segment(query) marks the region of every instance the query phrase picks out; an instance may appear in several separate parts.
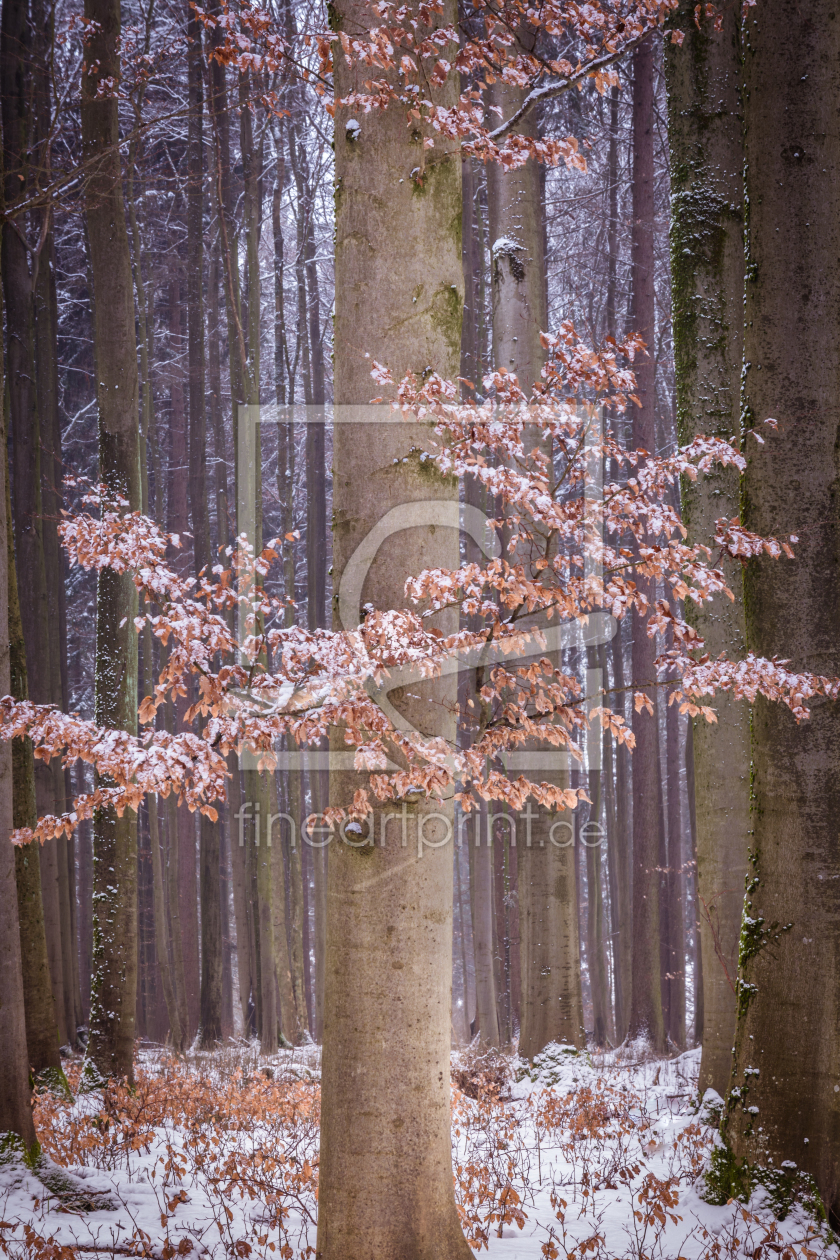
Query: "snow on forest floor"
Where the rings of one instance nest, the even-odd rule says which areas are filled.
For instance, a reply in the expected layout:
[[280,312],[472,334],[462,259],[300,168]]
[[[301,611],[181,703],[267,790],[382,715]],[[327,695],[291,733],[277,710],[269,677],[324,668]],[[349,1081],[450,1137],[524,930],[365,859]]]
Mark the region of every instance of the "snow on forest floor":
[[[524,1062],[498,1054],[482,1057],[473,1049],[453,1054],[453,1156],[459,1212],[472,1248],[496,1260],[767,1260],[840,1260],[834,1239],[799,1205],[777,1222],[763,1188],[746,1204],[711,1205],[704,1200],[704,1174],[716,1137],[709,1102],[699,1108],[695,1089],[700,1051],[655,1061],[626,1050],[598,1056],[552,1045],[530,1069]],[[314,1255],[319,1111],[319,1051],[314,1045],[264,1058],[252,1045],[243,1045],[178,1061],[157,1049],[140,1052],[134,1093],[115,1087],[66,1099],[41,1094],[36,1104],[36,1124],[44,1155],[36,1172],[14,1157],[0,1155],[0,1255],[39,1260],[71,1260],[75,1257],[139,1255],[165,1260],[178,1255],[296,1259]],[[68,1078],[75,1089],[82,1066],[79,1060],[69,1062]]]

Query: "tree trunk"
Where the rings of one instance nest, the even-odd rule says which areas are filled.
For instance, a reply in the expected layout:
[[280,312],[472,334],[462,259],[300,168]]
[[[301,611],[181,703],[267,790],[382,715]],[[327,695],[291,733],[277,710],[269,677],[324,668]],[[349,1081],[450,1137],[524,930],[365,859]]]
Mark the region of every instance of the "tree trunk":
[[[723,10],[720,33],[709,19],[696,28],[693,5],[684,0],[676,19],[685,34],[684,46],[665,45],[672,179],[671,260],[678,434],[682,443],[704,433],[738,441],[740,434],[740,384],[743,350],[743,169],[740,16],[734,9]],[[720,955],[733,979],[736,967],[749,834],[749,706],[724,694],[715,701],[718,723],[697,722],[694,743],[697,832],[697,871],[704,984],[704,1023],[699,1091],[712,1087],[723,1095],[729,1078],[735,1022],[735,996]],[[682,484],[682,515],[690,542],[710,543],[716,518],[737,516],[739,509],[739,473],[732,467]],[[735,657],[743,656],[745,641],[743,586],[740,561],[722,565],[736,600],[716,600],[714,606],[687,603],[688,618],[702,636],[712,659],[724,651]]]
[[[291,936],[290,958],[292,987],[298,1023],[302,1034],[306,1033],[310,1027],[307,1009],[305,988],[304,923],[305,906],[301,852],[303,841],[298,829],[298,836],[292,835],[289,853]],[[297,821],[303,817],[302,776],[293,770],[288,779],[290,814]]]
[[[203,282],[203,207],[204,203],[202,25],[193,7],[187,4],[186,17],[189,115],[188,132],[187,236],[188,405],[189,419],[189,497],[195,569],[198,575],[210,562],[209,522],[206,481],[206,429]],[[202,1046],[211,1047],[222,1039],[222,948],[220,890],[219,824],[202,815],[199,820],[201,931],[200,1023]]]
[[[221,266],[217,242],[212,254],[208,271],[207,290],[208,327],[207,361],[210,415],[215,469],[214,487],[216,522],[216,546],[221,554],[228,545],[230,537],[230,501],[227,472],[227,450],[222,411],[220,342],[222,335],[219,301]],[[220,864],[223,873],[220,879],[220,917],[223,952],[222,994],[223,1030],[233,1031],[233,1000],[232,955],[230,928],[230,892],[234,892],[234,921],[238,940],[240,931],[236,913],[236,899],[234,869],[235,860],[234,851],[238,845],[235,814],[239,804],[233,805],[233,780],[220,829]],[[232,625],[233,611],[229,615]]]
[[[632,986],[629,1022],[630,1037],[647,1041],[657,1054],[665,1050],[665,1038],[660,987],[659,863],[658,846],[661,786],[658,780],[657,752],[658,734],[655,716],[633,710],[632,727],[636,741],[632,765],[633,797],[633,887]],[[641,406],[633,410],[633,445],[655,453],[655,364],[653,353],[655,334],[654,249],[653,43],[646,39],[633,52],[633,191],[631,327],[642,335],[648,347],[648,357],[640,357],[634,365]],[[646,618],[633,609],[632,686],[635,691],[655,683],[655,641],[647,635]],[[636,576],[636,585],[652,605],[656,596],[653,581]]]
[[[282,827],[289,818],[284,818],[278,800],[276,775],[272,774],[270,778],[270,790],[271,820],[270,825],[273,928],[273,936],[280,1030],[287,1043],[294,1045],[299,1041],[300,1034],[292,986],[286,917],[285,872],[283,835],[289,833],[291,827]],[[291,828],[295,825],[292,819]]]
[[[85,0],[85,18],[91,24],[82,83],[82,129],[85,159],[91,164],[86,190],[86,220],[95,297],[94,332],[96,358],[100,477],[113,493],[123,494],[133,511],[141,507],[138,430],[138,383],[131,267],[122,189],[117,98],[109,94],[97,95],[100,79],[120,78],[119,54],[120,14],[118,0]],[[98,810],[94,835],[94,979],[88,1061],[100,1076],[132,1079],[137,955],[137,817],[129,810],[119,819],[112,809]],[[98,577],[95,700],[97,723],[137,734],[137,590],[131,577],[104,570]]]
[[[47,636],[49,647],[49,691],[52,702],[67,710],[67,689],[64,561],[58,536],[62,467],[58,375],[56,267],[51,208],[47,208],[33,217],[38,230],[38,242],[32,257],[35,368],[43,518],[41,526],[48,613]],[[32,79],[32,149],[40,166],[47,165],[51,120],[51,57],[54,50],[54,9],[46,10],[42,0],[32,0],[31,23],[33,36]],[[60,949],[65,1022],[69,1044],[76,1045],[81,1013],[73,907],[71,896],[72,866],[68,853],[74,842],[61,836],[55,843],[58,875]],[[68,807],[64,768],[57,758],[48,767],[52,780],[52,799],[59,813]]]
[[[0,1134],[15,1134],[27,1148],[33,1148],[36,1139],[32,1115],[29,1077],[28,1034],[24,1009],[24,992],[21,951],[21,929],[18,918],[19,889],[16,885],[16,857],[8,838],[14,824],[12,747],[8,741],[0,744],[0,1011],[3,1023],[3,1035],[0,1039]],[[0,636],[0,692],[7,696],[12,689],[9,643],[10,637],[7,572],[13,553],[11,534],[11,516],[8,499],[8,475],[0,478],[3,500],[0,504],[0,626],[9,630]],[[0,449],[5,449],[5,423],[0,423]],[[42,992],[48,993],[47,985],[41,985]],[[3,375],[0,357],[0,381]]]
[[[449,1073],[453,863],[448,844],[423,849],[419,835],[438,844],[452,834],[451,808],[413,798],[387,829],[382,816],[376,844],[336,843],[329,860],[318,1254],[327,1260],[363,1253],[370,1260],[439,1260],[470,1255],[455,1209],[451,1153]],[[375,391],[365,353],[389,365],[398,381],[408,369],[420,374],[430,366],[448,379],[458,372],[461,329],[461,163],[457,145],[437,134],[433,162],[426,163],[422,133],[409,131],[401,108],[364,114],[361,131],[346,129],[351,116],[341,107],[336,112],[336,246],[335,395],[337,407],[363,407]],[[407,454],[426,436],[418,423],[353,424],[339,411],[334,433],[334,567],[336,592],[356,550],[386,511],[398,509],[404,528],[383,543],[368,573],[360,598],[382,608],[400,606],[405,576],[429,565],[458,566],[457,528],[404,527],[414,510],[426,520],[432,499],[437,501],[432,521],[457,520],[458,488]],[[419,685],[420,700],[393,693],[408,721],[454,741],[454,688],[444,679]],[[336,47],[336,95],[361,89],[367,71],[348,62]],[[340,28],[367,29],[371,19],[367,6],[355,0],[342,0],[334,17]],[[345,805],[363,780],[355,772],[331,772],[331,799]],[[362,615],[359,606],[342,608],[339,597],[333,623],[348,630]],[[436,95],[449,108],[456,102],[457,85],[450,80]],[[454,6],[447,5],[441,20],[454,20]],[[402,843],[400,817],[406,817],[406,848]],[[339,733],[332,747],[344,747]]]
[[[520,925],[521,1013],[520,1053],[532,1059],[550,1040],[582,1045],[584,1040],[576,884],[574,877],[574,849],[554,842],[567,834],[564,822],[541,808],[531,820],[529,808],[527,843],[518,842],[518,909]],[[548,323],[542,220],[543,202],[540,169],[534,160],[510,172],[493,163],[487,169],[488,218],[491,244],[492,339],[494,368],[515,373],[527,394],[538,380],[546,356],[540,338]],[[497,86],[492,99],[507,115],[521,103],[522,92]],[[561,785],[569,772],[541,773]],[[527,434],[526,445],[537,445],[541,439],[538,432]],[[518,558],[528,567],[531,553],[523,548]]]
[[475,1021],[482,1046],[497,1046],[501,1043],[498,1016],[498,1000],[493,954],[493,853],[489,833],[488,808],[483,804],[472,814],[476,834],[471,849],[470,874],[473,916],[472,920],[475,962],[476,1012]]
[[[602,886],[602,840],[601,819],[603,767],[597,766],[589,770],[588,794],[590,798],[589,825],[582,830],[586,855],[588,905],[587,928],[587,950],[593,1006],[593,1033],[596,1046],[606,1046],[609,1026],[609,997]],[[587,649],[587,662],[589,671],[598,671],[598,648],[590,645]],[[592,735],[593,741],[601,740],[596,728]]]
[[180,914],[179,884],[180,848],[178,832],[178,810],[174,795],[166,797],[167,813],[167,850],[166,895],[172,958],[172,972],[173,994],[178,1014],[179,1041],[174,1043],[176,1049],[187,1049],[190,1040],[189,1025],[189,1015],[184,974],[183,933]]
[[[631,761],[625,744],[619,744],[615,749],[615,827],[609,851],[611,888],[612,924],[616,977],[616,1041],[620,1044],[627,1038],[629,1026],[632,979],[632,804]],[[620,625],[611,643],[612,676],[619,712],[625,713],[624,645],[622,641],[622,629]]]
[[[326,482],[325,427],[322,415],[314,414],[305,429],[306,493],[307,608],[308,628],[312,630],[326,626],[327,529],[326,524],[327,495]],[[328,847],[310,847],[314,879],[314,943],[315,965],[313,1014],[313,1035],[319,1042],[323,1036],[324,971],[326,946],[326,900]],[[309,307],[309,339],[312,349],[312,407],[321,408],[324,403],[324,369],[319,320],[318,278],[314,255],[314,234],[312,224],[313,201],[309,181],[306,177],[303,182],[307,214],[306,253],[307,300]],[[329,802],[329,772],[321,767],[308,771],[312,812],[319,815]],[[315,754],[327,751],[329,745],[325,740]]]
[[[93,929],[92,918],[93,870],[92,837],[90,822],[81,824],[77,831],[79,930],[79,962],[83,1023],[88,1025],[90,1009],[92,970],[91,966]],[[79,792],[83,791],[84,776],[78,772],[75,791]]]
[[[746,18],[745,65],[746,194],[748,207],[743,412],[750,424],[775,416],[780,428],[762,447],[750,442],[742,497],[744,525],[751,530],[798,538],[796,562],[751,560],[744,573],[747,644],[758,654],[791,660],[791,667],[836,676],[840,673],[837,627],[840,575],[837,494],[840,405],[836,385],[839,372],[840,246],[840,119],[836,107],[840,86],[840,33],[833,4],[816,0],[805,9],[789,0],[774,0]],[[737,1158],[775,1169],[788,1160],[813,1177],[835,1223],[840,1212],[840,1142],[838,1004],[840,985],[839,816],[840,711],[835,703],[816,700],[810,721],[798,725],[786,708],[757,699],[752,714],[752,854],[741,940],[735,1055],[726,1132]]]
[[[41,447],[35,350],[34,289],[26,245],[16,230],[3,232],[1,254],[8,345],[6,382],[14,452],[12,478],[16,562],[27,580],[21,592],[20,608],[29,676],[30,698],[36,703],[49,703],[57,698],[51,694],[50,621],[43,539],[43,517]],[[27,171],[26,160],[31,137],[30,82],[32,55],[27,5],[15,2],[3,9],[0,51],[0,92],[2,99],[5,199],[14,200],[26,187]],[[69,1040],[61,941],[61,907],[58,878],[58,840],[49,839],[40,853],[43,915],[55,1009],[62,1044]],[[39,813],[53,813],[56,809],[54,773],[49,763],[39,762],[35,768],[36,806]]]
[[[61,1068],[60,1043],[55,1002],[51,981],[43,911],[40,868],[40,845],[34,844],[14,851],[20,945],[28,1062],[36,1077],[48,1070]],[[0,586],[0,597],[6,600],[10,661],[10,692],[16,700],[28,699],[26,657],[18,594],[9,493],[8,461],[4,478],[7,545],[5,579]],[[13,826],[31,828],[37,820],[33,750],[28,738],[12,741]]]
[[[177,361],[183,346],[183,319],[181,277],[176,270],[168,286],[170,365],[170,424],[168,529],[180,538],[182,547],[172,552],[171,564],[183,578],[189,577],[190,557],[187,541],[189,530],[189,459],[183,373]],[[183,960],[183,983],[187,1014],[185,1033],[187,1043],[192,1041],[200,1025],[200,960],[199,941],[196,818],[185,805],[177,806],[177,829],[170,841],[177,840],[178,854],[170,853],[170,879],[173,873],[172,857],[176,858],[181,940],[180,947]],[[191,701],[189,696],[179,696],[172,707],[176,732],[185,729],[184,717]],[[176,987],[181,983],[181,967],[175,967]]]
[[685,746],[686,788],[691,859],[694,872],[692,895],[690,904],[693,917],[693,958],[694,1022],[693,1036],[695,1045],[703,1043],[705,1013],[704,1006],[704,986],[702,952],[699,936],[700,923],[696,853],[696,821],[693,744],[693,723],[689,720],[687,724]]
[[686,972],[685,895],[686,885],[680,786],[680,719],[676,703],[666,709],[666,752],[668,867],[669,937],[669,1021],[668,1034],[672,1044],[684,1050],[686,1042]]

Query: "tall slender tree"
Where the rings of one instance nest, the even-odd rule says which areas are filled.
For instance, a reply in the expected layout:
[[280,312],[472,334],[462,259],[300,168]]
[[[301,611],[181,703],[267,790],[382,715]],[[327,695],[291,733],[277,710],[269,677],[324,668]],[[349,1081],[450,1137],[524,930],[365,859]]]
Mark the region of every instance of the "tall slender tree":
[[[740,434],[740,389],[743,349],[743,146],[742,131],[740,17],[735,8],[723,8],[718,21],[694,22],[694,6],[684,0],[674,18],[684,33],[683,45],[667,42],[665,64],[668,98],[668,131],[671,160],[671,272],[678,434],[683,443],[702,433],[737,441]],[[699,1090],[712,1087],[723,1096],[730,1074],[736,1003],[734,986],[749,838],[749,706],[724,695],[716,703],[718,723],[697,722],[693,740],[697,850],[698,905],[703,978],[703,1032]],[[691,541],[710,538],[716,519],[739,513],[739,474],[730,467],[682,486],[682,517]],[[711,606],[690,605],[686,612],[714,658],[724,651],[741,656],[745,643],[743,584],[740,562],[724,561],[727,582],[736,599]]]
[[[0,1039],[0,1145],[7,1134],[16,1135],[28,1149],[36,1143],[30,1095],[20,933],[14,852],[8,838],[13,826],[13,790],[12,747],[6,742],[0,745],[0,1015],[3,1021],[3,1035]],[[2,476],[0,483],[0,627],[8,627],[7,568],[12,551],[8,534],[12,518],[8,506],[8,476]],[[9,634],[0,633],[0,689],[7,696],[11,690]],[[0,448],[5,448],[5,421],[0,426]],[[0,359],[0,380],[3,374]]]
[[[558,841],[556,818],[541,808],[533,820],[528,819],[526,835],[517,837],[521,988],[522,992],[520,1052],[530,1059],[552,1040],[580,1046],[584,1040],[574,847]],[[495,162],[487,168],[488,216],[491,245],[492,350],[495,369],[515,373],[527,393],[539,379],[545,356],[540,334],[548,327],[547,295],[542,221],[543,203],[540,167],[532,160],[510,172]],[[496,87],[493,101],[508,116],[521,105],[523,91]],[[517,558],[528,568],[538,557],[523,545]],[[526,444],[545,447],[538,432],[526,431]],[[545,776],[561,783],[563,772]],[[553,452],[547,447],[543,452],[550,464]],[[569,834],[561,827],[559,837],[562,842]]]
[[[141,503],[138,412],[139,396],[132,275],[123,195],[117,94],[111,85],[120,83],[120,0],[85,0],[86,37],[81,109],[83,146],[89,172],[85,192],[85,213],[95,298],[94,317],[100,477],[111,493],[123,496],[134,511]],[[94,834],[94,978],[88,1051],[89,1063],[99,1076],[132,1078],[137,958],[137,817],[129,810],[120,818],[108,807],[97,811]],[[132,577],[104,569],[97,580],[95,715],[100,724],[137,733],[137,594]]]
[[[18,900],[18,918],[21,940],[21,959],[25,1006],[27,1050],[31,1069],[38,1076],[61,1070],[59,1031],[50,974],[43,910],[40,871],[40,845],[17,848],[14,855]],[[10,661],[10,693],[15,699],[28,700],[26,655],[18,594],[9,493],[7,464],[5,479],[5,495],[8,518],[6,531],[8,548],[6,571],[7,615]],[[20,738],[12,743],[13,805],[13,823],[15,827],[33,827],[37,817],[33,753],[30,741]]]
[[[631,1037],[646,1039],[654,1050],[663,1051],[665,1042],[660,985],[659,936],[659,862],[658,845],[661,797],[657,753],[658,735],[655,717],[634,710],[633,727],[636,742],[632,766],[633,802],[633,884],[632,985],[629,1027]],[[654,235],[654,53],[651,39],[646,39],[633,51],[632,276],[631,327],[642,335],[648,347],[648,356],[635,364],[637,391],[641,404],[633,414],[633,445],[654,454],[656,449]],[[632,686],[638,689],[655,681],[655,643],[647,633],[647,617],[633,609]],[[652,608],[655,596],[653,581],[638,577],[637,584]]]

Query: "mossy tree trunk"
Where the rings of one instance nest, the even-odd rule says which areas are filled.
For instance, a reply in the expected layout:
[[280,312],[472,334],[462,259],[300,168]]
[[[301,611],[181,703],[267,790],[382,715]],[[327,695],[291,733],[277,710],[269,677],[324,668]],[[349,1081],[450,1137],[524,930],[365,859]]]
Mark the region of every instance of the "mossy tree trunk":
[[[682,47],[667,43],[665,60],[671,164],[671,258],[678,436],[683,443],[701,434],[740,439],[740,382],[743,353],[743,151],[741,85],[740,13],[733,7],[722,11],[722,29],[716,32],[710,18],[696,28],[693,4],[683,0],[675,20],[685,35]],[[698,720],[693,731],[699,926],[703,982],[703,1029],[699,1092],[711,1087],[724,1095],[729,1077],[735,1020],[734,985],[749,837],[749,706],[724,695],[716,701],[717,725]],[[682,485],[682,513],[690,541],[709,543],[716,518],[737,516],[739,509],[739,476],[736,469],[724,469]],[[735,599],[699,607],[688,601],[687,614],[713,658],[725,651],[736,657],[743,654],[745,638],[742,571],[739,561],[723,566]]]
[[[840,26],[834,4],[815,0],[805,8],[791,0],[769,0],[745,20],[745,164],[748,207],[743,404],[749,426],[773,416],[780,426],[763,447],[749,441],[743,487],[743,522],[750,530],[799,537],[795,561],[751,560],[745,572],[746,645],[759,655],[788,658],[791,668],[840,675],[840,516],[838,512],[838,463],[840,447],[840,124]],[[840,708],[836,703],[814,702],[810,721],[797,725],[788,709],[758,699],[752,714],[752,854],[741,942],[735,1056],[725,1131],[737,1158],[778,1170],[787,1161],[813,1177],[835,1222],[840,1211],[840,888],[840,776]]]

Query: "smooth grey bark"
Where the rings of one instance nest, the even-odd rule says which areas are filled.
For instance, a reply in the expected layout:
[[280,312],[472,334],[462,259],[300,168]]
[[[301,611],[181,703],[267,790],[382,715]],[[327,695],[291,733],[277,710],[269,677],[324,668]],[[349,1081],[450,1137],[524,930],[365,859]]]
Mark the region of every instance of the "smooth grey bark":
[[[451,1153],[449,1073],[453,864],[449,843],[418,852],[417,830],[423,822],[428,839],[439,843],[452,825],[451,810],[433,801],[406,801],[406,848],[396,820],[373,845],[338,842],[329,854],[318,1254],[326,1260],[364,1254],[370,1260],[439,1260],[470,1255],[455,1209]],[[350,113],[336,109],[336,254],[335,399],[338,408],[364,407],[376,391],[365,354],[388,364],[397,380],[409,369],[421,374],[429,365],[447,379],[457,376],[461,333],[461,161],[457,145],[437,134],[433,161],[427,160],[421,132],[408,130],[403,109],[392,108],[365,115],[360,133],[347,130]],[[357,424],[338,422],[334,431],[334,590],[359,545],[387,511],[437,499],[457,511],[458,489],[408,453],[427,437],[419,423]],[[457,530],[423,526],[396,532],[381,545],[364,582],[360,600],[385,609],[402,603],[405,576],[431,565],[458,565]],[[408,720],[454,741],[454,689],[443,679],[412,686],[421,701],[395,691],[391,696]],[[343,0],[333,12],[340,29],[367,29],[372,13],[361,0]],[[360,89],[368,71],[348,62],[336,44],[336,95]],[[331,800],[346,804],[364,778],[350,771],[331,772]],[[333,626],[347,628],[363,615],[359,607],[342,612],[334,607]],[[454,106],[458,88],[451,78],[435,95],[442,105]],[[454,6],[447,4],[440,21],[454,20]],[[342,748],[343,734],[337,731],[331,747]]]

